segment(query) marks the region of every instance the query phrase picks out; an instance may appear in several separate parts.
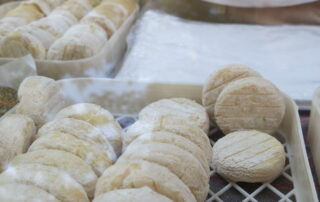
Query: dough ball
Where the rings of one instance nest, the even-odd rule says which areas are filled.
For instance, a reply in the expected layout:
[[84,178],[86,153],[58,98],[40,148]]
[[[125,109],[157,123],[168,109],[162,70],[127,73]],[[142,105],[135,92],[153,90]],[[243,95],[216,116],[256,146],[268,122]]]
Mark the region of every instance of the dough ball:
[[226,134],[239,130],[254,129],[265,132],[270,134],[277,130],[281,123],[285,113],[285,103],[283,95],[272,83],[264,79],[256,77],[251,77],[238,80],[231,83],[222,91],[217,100],[215,107],[215,116],[216,122],[220,129]]
[[29,152],[18,156],[13,159],[10,164],[16,166],[14,165],[29,164],[38,164],[46,166],[55,167],[66,172],[72,177],[80,184],[83,186],[89,197],[93,198],[95,186],[97,179],[96,175],[88,164],[78,157],[70,153],[64,151],[54,150],[39,150],[37,151]]
[[168,116],[176,117],[180,119],[184,120],[192,125],[196,125],[202,129],[207,133],[209,129],[209,120],[208,116],[204,107],[192,100],[184,98],[173,98],[171,99],[163,99],[150,104],[140,111],[139,116],[139,120],[148,121],[156,120],[160,120]]
[[98,176],[100,176],[106,168],[110,166],[113,162],[111,159],[110,154],[98,147],[94,144],[79,139],[72,135],[66,133],[56,132],[52,132],[38,138],[29,148],[28,152],[47,149],[60,150],[73,154],[77,156],[83,160],[88,164],[89,164],[96,174]]
[[238,65],[234,64],[233,65],[229,65],[210,75],[205,84],[203,88],[202,97],[202,103],[206,109],[211,119],[214,120],[214,109],[217,99],[219,95],[226,86],[232,82],[243,78],[252,77],[261,77],[261,75],[255,71],[254,70],[242,65]]
[[73,201],[82,202],[89,202],[88,198],[82,186],[66,173],[56,168],[41,165],[33,164],[26,165],[19,165],[10,167],[6,170],[0,175],[0,184],[7,184],[16,183],[21,184],[32,185],[37,187],[55,196],[56,199],[62,202],[75,202]]
[[0,161],[1,171],[6,168],[8,164],[15,156],[20,154],[26,152],[30,144],[32,135],[35,135],[36,129],[33,121],[29,117],[22,115],[15,114],[11,114],[4,117],[0,122]]
[[104,135],[108,140],[113,147],[118,157],[121,153],[122,147],[122,139],[121,137],[122,129],[118,122],[114,118],[112,114],[108,111],[99,106],[94,104],[84,103],[80,103],[67,107],[63,109],[56,115],[56,119],[67,118],[72,118],[82,120],[87,122],[91,124],[101,130]]
[[39,201],[52,202],[61,202],[55,198],[56,197],[43,190],[35,186],[31,185],[13,183],[11,184],[1,184],[0,187],[0,201],[7,202],[23,202],[30,201],[35,202]]
[[236,182],[248,182],[252,183],[261,182],[267,182],[272,180],[279,176],[283,169],[285,164],[285,153],[283,145],[275,138],[265,133],[253,130],[241,131],[231,133],[217,141],[213,148],[214,157],[213,160],[213,166],[217,173],[230,180]]
[[138,137],[146,133],[151,132],[169,132],[183,137],[189,140],[195,144],[202,149],[205,155],[208,162],[211,163],[212,159],[212,148],[208,136],[203,131],[203,130],[196,126],[191,125],[187,122],[170,116],[163,117],[160,121],[153,121],[155,122],[147,121],[143,121],[139,120],[129,127],[127,131],[123,134],[123,149],[125,152],[126,147]]
[[177,176],[172,173],[166,168],[157,164],[145,161],[129,161],[122,163],[117,163],[106,170],[102,176],[98,181],[96,188],[95,198],[97,198],[103,194],[113,190],[119,189],[138,188],[144,187],[146,186],[150,188],[154,191],[167,197],[174,201],[179,202],[195,202],[196,200],[190,190]]
[[126,201],[135,202],[139,202],[143,201],[146,202],[150,201],[155,202],[173,202],[173,201],[166,197],[162,195],[155,192],[149,188],[147,187],[141,187],[143,188],[131,189],[126,189],[114,190],[110,192],[108,192],[102,195],[101,195],[92,201],[95,202],[104,202],[108,201],[119,202],[128,202]]
[[44,135],[48,133],[55,132],[60,132],[69,134],[74,136],[78,138],[79,139],[95,144],[101,148],[102,149],[111,154],[112,160],[115,161],[116,159],[116,155],[113,149],[113,148],[107,139],[100,130],[95,127],[89,123],[85,121],[77,119],[69,118],[64,118],[60,119],[56,119],[52,121],[47,123],[42,127],[39,129],[38,133],[35,137],[35,139]]
[[123,155],[119,158],[118,162],[126,162],[134,160],[145,160],[151,162],[156,163],[169,169],[173,173],[177,176],[189,187],[191,191],[194,195],[197,201],[204,201],[207,196],[209,188],[208,181],[209,183],[209,178],[199,162],[193,155],[186,151],[181,149],[178,147],[170,144],[160,143],[146,143],[142,145],[137,143],[137,145],[133,142],[127,149]]
[[209,178],[210,174],[209,173],[209,164],[204,154],[203,150],[198,146],[189,140],[181,136],[168,132],[161,131],[157,132],[145,133],[134,141],[134,144],[142,144],[141,146],[143,149],[143,144],[150,143],[162,143],[171,144],[180,148],[192,154],[201,164],[203,168],[206,172]]

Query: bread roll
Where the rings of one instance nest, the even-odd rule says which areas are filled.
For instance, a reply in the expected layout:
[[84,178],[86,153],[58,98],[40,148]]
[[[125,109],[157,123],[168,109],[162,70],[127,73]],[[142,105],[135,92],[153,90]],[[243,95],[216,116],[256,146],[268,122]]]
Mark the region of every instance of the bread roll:
[[58,111],[69,104],[69,102],[61,90],[61,85],[51,79],[45,77],[37,76],[32,76],[27,78],[21,83],[18,91],[18,95],[20,102],[17,108],[17,113],[24,114],[30,116],[34,121],[37,127],[41,127],[44,123],[52,119]]
[[57,119],[47,123],[42,127],[39,130],[36,136],[35,135],[35,139],[37,138],[45,135],[52,132],[60,132],[69,134],[74,136],[84,141],[92,143],[96,145],[110,154],[112,160],[115,161],[116,159],[116,155],[114,152],[113,148],[101,131],[89,123],[88,122],[76,119],[68,118],[63,118],[61,119]]
[[96,174],[98,176],[100,176],[106,168],[110,166],[113,162],[111,159],[110,154],[100,148],[94,144],[79,139],[69,134],[58,132],[53,132],[44,135],[37,139],[30,147],[28,151],[30,152],[35,151],[47,149],[59,150],[63,151],[68,152],[77,156],[83,160],[88,164],[89,164]]
[[48,51],[47,58],[51,60],[74,60],[86,58],[91,57],[98,54],[104,46],[107,39],[107,35],[105,31],[101,27],[96,24],[92,23],[88,23],[84,24],[83,23],[74,26],[67,31],[63,37],[54,42]]
[[240,131],[231,133],[217,141],[213,148],[214,157],[213,160],[213,166],[217,173],[230,180],[237,182],[249,182],[253,183],[258,182],[267,182],[272,180],[279,176],[285,165],[285,154],[283,145],[273,137],[267,134],[257,131],[250,130],[252,131]]
[[219,95],[226,86],[230,83],[236,80],[248,77],[261,77],[261,75],[255,71],[254,70],[242,65],[229,65],[212,74],[209,77],[203,88],[202,95],[202,103],[205,107],[210,117],[210,118],[214,120],[214,107],[217,99]]
[[222,91],[217,100],[215,107],[215,116],[216,122],[220,129],[226,134],[234,131],[248,129],[256,129],[271,134],[278,128],[281,123],[285,113],[285,102],[282,93],[270,82],[261,78],[255,77],[251,77],[238,80],[231,83]]
[[206,172],[208,177],[210,176],[209,171],[209,164],[204,154],[203,150],[199,149],[201,148],[195,144],[187,139],[181,136],[169,132],[159,131],[161,132],[156,132],[146,133],[137,138],[134,142],[134,144],[141,144],[142,149],[143,148],[143,144],[155,142],[156,143],[162,143],[171,144],[180,148],[192,154],[201,164],[203,168]]
[[192,100],[187,99],[183,98],[173,98],[171,99],[163,99],[150,104],[140,111],[139,116],[139,120],[148,121],[157,119],[160,120],[167,116],[178,117],[176,118],[182,119],[190,123],[190,125],[195,125],[201,128],[207,133],[209,129],[209,119],[205,109],[203,107]]
[[50,14],[52,10],[60,5],[67,0],[29,0],[22,3],[25,4],[32,4],[36,6],[43,14],[48,15]]
[[133,189],[127,189],[115,190],[104,194],[93,200],[93,202],[104,202],[108,201],[119,202],[128,202],[126,201],[135,202],[139,202],[143,201],[145,202],[149,201],[156,202],[173,202],[173,201],[162,195],[155,192],[149,188],[147,187],[141,187],[143,188]]
[[199,127],[190,125],[186,122],[182,120],[176,119],[169,116],[164,118],[159,121],[153,121],[155,122],[147,121],[138,121],[132,125],[131,125],[123,136],[123,150],[133,141],[138,137],[143,134],[148,132],[152,132],[163,131],[170,132],[183,137],[189,140],[198,146],[202,149],[205,155],[208,162],[211,163],[212,159],[212,148],[208,136]]
[[[103,0],[101,4],[108,5],[113,5],[121,9],[122,13],[125,17],[127,17],[131,14],[132,14],[135,9],[137,9],[137,4],[135,0]],[[102,12],[103,14],[103,10],[101,10]]]
[[60,6],[55,9],[55,11],[60,11],[60,10],[64,11],[68,11],[69,12],[73,15],[79,20],[86,15],[89,11],[93,9],[92,6],[91,1],[89,0],[68,0]]
[[24,164],[38,164],[46,166],[55,167],[66,172],[67,173],[80,184],[82,185],[84,189],[87,193],[89,197],[93,197],[96,183],[97,177],[89,165],[82,160],[78,157],[70,153],[64,151],[54,150],[37,150],[39,151],[29,152],[15,157],[10,164],[14,166]]
[[30,145],[31,137],[35,134],[36,130],[34,123],[29,117],[23,115],[11,114],[4,117],[0,122],[0,148],[1,146],[0,153],[0,169],[1,171],[6,168],[8,163],[17,155],[25,152]]
[[19,6],[11,10],[7,13],[6,13],[5,17],[16,17],[21,18],[26,20],[26,23],[29,23],[40,19],[45,16],[44,15],[39,8],[35,3],[27,3],[27,4],[23,2],[24,3],[20,3]]
[[194,202],[196,201],[190,190],[177,176],[172,173],[166,168],[162,166],[152,163],[145,161],[128,161],[130,162],[117,163],[106,170],[103,175],[99,179],[96,187],[95,198],[99,198],[103,194],[109,192],[113,190],[122,189],[148,187],[154,191],[167,197],[174,201],[179,202]]
[[66,173],[56,168],[41,165],[33,164],[29,164],[27,165],[19,165],[11,167],[4,171],[0,176],[0,184],[7,184],[16,183],[21,184],[32,185],[37,187],[55,196],[57,200],[59,200],[62,202],[75,202],[73,201],[82,202],[89,202],[86,194],[81,185],[79,184],[71,177]]
[[56,115],[56,119],[67,118],[72,118],[82,120],[87,122],[100,129],[111,144],[113,146],[114,150],[119,157],[122,147],[122,140],[121,136],[122,130],[118,122],[114,118],[112,114],[108,111],[99,106],[94,104],[84,103],[80,103],[67,107],[63,109]]
[[0,40],[1,40],[10,32],[18,27],[22,26],[28,23],[26,19],[21,18],[17,17],[5,17],[0,19]]
[[178,147],[170,144],[160,143],[146,143],[142,145],[140,144],[136,144],[133,142],[121,156],[118,161],[123,163],[134,160],[144,160],[155,163],[168,168],[171,172],[178,176],[190,189],[193,194],[198,201],[204,201],[206,198],[208,193],[209,187],[208,183],[209,179],[205,171],[202,167],[200,163],[193,155],[186,151],[181,149]]
[[13,184],[1,184],[0,187],[0,201],[7,202],[23,202],[30,201],[34,202],[38,201],[53,202],[61,202],[54,197],[54,196],[43,190],[35,186],[23,184],[11,183]]

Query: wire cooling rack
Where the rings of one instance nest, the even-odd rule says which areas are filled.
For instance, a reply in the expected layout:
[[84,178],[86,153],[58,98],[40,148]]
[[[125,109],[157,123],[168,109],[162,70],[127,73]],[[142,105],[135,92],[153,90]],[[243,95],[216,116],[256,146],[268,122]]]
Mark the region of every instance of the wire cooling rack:
[[[280,135],[278,135],[278,139],[284,146],[286,154],[286,162],[285,167],[281,175],[277,178],[271,182],[267,183],[235,183],[227,180],[215,173],[215,171],[210,167],[210,189],[207,197],[206,202],[241,202],[239,201],[248,202],[271,202],[275,201],[284,202],[296,202],[295,190],[291,171],[291,167],[290,163],[289,158],[288,146]],[[126,128],[133,124],[138,118],[134,116],[117,116],[116,118],[119,122],[122,128]],[[211,124],[209,135],[210,141],[212,145],[220,138],[224,136],[222,132],[218,128]]]

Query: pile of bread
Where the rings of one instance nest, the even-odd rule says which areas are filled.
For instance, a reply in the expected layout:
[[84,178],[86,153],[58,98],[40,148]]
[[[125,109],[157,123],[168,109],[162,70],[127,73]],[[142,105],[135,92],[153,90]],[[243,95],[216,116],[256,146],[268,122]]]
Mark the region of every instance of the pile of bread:
[[[18,90],[19,103],[16,109],[16,114],[8,115],[0,121],[0,160],[3,171],[0,177],[0,201],[67,201],[120,201],[152,201],[205,202],[209,190],[210,166],[219,174],[228,180],[236,182],[270,182],[282,173],[285,162],[285,154],[283,146],[273,135],[280,125],[285,113],[285,101],[281,92],[271,83],[249,68],[237,65],[231,65],[210,76],[203,90],[203,106],[185,98],[162,99],[148,105],[139,112],[137,121],[123,131],[110,112],[97,105],[85,103],[71,105],[58,82],[48,78],[36,76],[25,79]],[[207,134],[209,130],[210,118],[226,135],[217,141],[212,148]]]
[[4,17],[0,19],[0,57],[18,57],[30,54],[37,59],[60,60],[73,60],[91,57],[99,53],[107,41],[134,11],[137,7],[136,0],[28,0],[20,3],[18,7],[8,12]]

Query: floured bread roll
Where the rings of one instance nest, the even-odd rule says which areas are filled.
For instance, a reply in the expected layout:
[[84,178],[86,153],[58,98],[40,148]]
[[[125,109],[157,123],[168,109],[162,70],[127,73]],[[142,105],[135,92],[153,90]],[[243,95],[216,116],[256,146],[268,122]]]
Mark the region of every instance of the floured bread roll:
[[29,146],[31,141],[31,137],[36,134],[36,129],[33,121],[29,117],[22,115],[11,114],[3,118],[0,122],[0,169],[1,171],[6,168],[9,162],[17,155],[26,152]]
[[94,104],[84,103],[80,103],[67,107],[63,109],[56,115],[56,119],[67,118],[72,118],[82,120],[87,122],[100,129],[111,144],[113,146],[114,150],[119,157],[122,147],[122,136],[121,138],[122,129],[118,122],[114,118],[112,114],[108,111],[99,106]]
[[202,167],[200,163],[193,155],[186,151],[181,149],[178,147],[170,144],[160,143],[154,143],[136,144],[133,142],[121,156],[118,161],[123,163],[134,160],[144,160],[155,163],[168,168],[171,172],[178,176],[190,189],[193,194],[198,201],[204,201],[207,196],[209,188],[208,181],[209,183],[209,178],[205,171]]
[[141,136],[134,141],[134,144],[142,144],[141,146],[143,149],[143,144],[155,142],[162,143],[171,144],[191,153],[201,164],[203,168],[206,172],[209,178],[209,164],[204,154],[203,150],[198,146],[189,140],[181,136],[169,132],[159,131],[161,132],[156,132],[146,133]]
[[53,132],[44,135],[37,139],[30,147],[28,151],[30,152],[35,151],[47,149],[60,150],[70,153],[77,156],[83,160],[88,164],[89,164],[96,174],[99,177],[107,167],[108,168],[113,162],[112,157],[110,153],[103,150],[96,145],[89,142],[84,141],[75,137],[75,136],[69,134],[58,132]]
[[19,105],[17,107],[17,113],[24,114],[30,116],[34,121],[37,127],[41,127],[44,123],[52,119],[58,111],[69,104],[69,102],[61,90],[61,86],[53,80],[46,77],[36,76],[32,76],[25,79],[20,85],[18,92],[18,97],[20,101]]
[[207,133],[209,129],[209,119],[207,114],[205,108],[200,105],[194,101],[189,99],[183,98],[174,98],[170,99],[163,99],[150,104],[140,111],[139,116],[139,120],[150,121],[155,120],[160,120],[167,116],[178,117],[176,118],[183,119],[191,125],[195,125],[201,128]]
[[89,0],[68,0],[60,6],[55,9],[55,11],[59,11],[61,10],[70,12],[73,15],[79,20],[86,15],[89,11],[93,9],[92,5],[93,6],[91,1]]
[[[27,20],[22,18],[16,17],[5,17],[0,19],[0,40],[10,32],[18,27],[22,26],[26,24],[27,24]],[[1,55],[1,51],[0,53]]]
[[0,184],[7,184],[16,183],[21,184],[32,185],[37,187],[55,196],[56,199],[62,202],[75,202],[73,201],[82,202],[89,202],[88,198],[86,194],[81,185],[66,173],[56,168],[41,165],[33,164],[28,164],[26,165],[19,165],[10,167],[6,170],[0,175]]
[[173,202],[173,201],[166,197],[162,195],[155,192],[149,188],[147,187],[141,187],[143,188],[133,189],[125,189],[115,190],[104,194],[93,200],[93,202],[104,202],[108,201],[117,202],[125,202],[129,201],[132,202],[139,202],[143,201],[146,202],[150,201],[155,202]]
[[272,136],[258,131],[250,130],[252,131],[240,131],[231,133],[217,141],[213,148],[214,157],[213,160],[213,166],[217,173],[230,180],[237,182],[249,182],[253,183],[258,182],[267,182],[272,180],[279,176],[285,165],[285,152],[282,144]]
[[38,164],[46,166],[55,167],[66,172],[72,177],[80,184],[82,185],[84,189],[87,193],[89,197],[93,197],[96,183],[97,177],[89,165],[82,160],[78,157],[70,153],[64,151],[54,150],[37,150],[39,151],[30,152],[20,155],[14,158],[10,164],[14,166],[24,164]]
[[211,163],[212,159],[212,148],[208,137],[203,131],[203,130],[196,126],[190,125],[186,122],[182,120],[172,117],[168,116],[158,121],[153,122],[149,121],[140,121],[140,120],[136,122],[128,128],[128,130],[124,133],[123,138],[123,151],[125,151],[126,147],[133,141],[138,137],[143,134],[149,132],[163,131],[170,132],[183,137],[189,140],[201,148],[206,156],[207,162]]
[[65,11],[54,12],[47,17],[41,19],[30,24],[20,27],[14,31],[10,33],[2,39],[0,52],[2,57],[20,57],[31,53],[33,57],[39,59],[45,59],[47,49],[70,28],[70,27],[78,22],[76,18],[71,14]]
[[211,119],[214,119],[214,107],[217,99],[219,95],[226,86],[230,83],[236,80],[248,77],[261,77],[261,75],[255,71],[254,70],[242,65],[229,65],[224,68],[223,68],[216,72],[210,75],[206,83],[203,88],[202,97],[202,103],[205,107]]
[[35,186],[31,185],[13,183],[11,184],[1,184],[0,187],[0,201],[7,202],[23,202],[30,201],[35,202],[39,201],[52,202],[60,202],[60,201],[56,199],[53,195]]
[[63,118],[61,119],[57,119],[47,123],[42,127],[39,130],[37,134],[34,139],[35,139],[49,133],[54,132],[60,132],[69,134],[74,136],[82,140],[95,144],[101,148],[102,149],[106,151],[111,155],[111,158],[114,162],[116,159],[116,155],[113,149],[113,148],[101,131],[89,123],[85,121],[71,118]]
[[226,134],[234,131],[246,129],[254,129],[269,133],[273,133],[278,128],[281,123],[285,113],[285,102],[282,93],[270,82],[261,78],[255,77],[251,77],[238,80],[231,83],[220,93],[215,106],[215,116],[216,122],[220,129]]
[[196,200],[190,190],[177,176],[172,173],[166,168],[162,166],[152,163],[145,161],[130,161],[122,163],[117,163],[107,169],[104,173],[98,180],[96,187],[95,198],[99,198],[103,194],[117,189],[140,188],[146,186],[150,188],[154,191],[167,197],[174,201],[179,202],[195,202]]
[[29,0],[25,2],[22,3],[27,4],[34,4],[38,7],[40,11],[46,15],[49,15],[54,9],[55,8],[59,6],[65,2],[67,0]]
[[100,52],[104,45],[107,40],[107,35],[105,31],[101,27],[94,23],[82,23],[77,25],[76,25],[71,28],[67,31],[63,37],[54,42],[48,51],[47,58],[53,60],[74,60],[86,58],[96,55]]

